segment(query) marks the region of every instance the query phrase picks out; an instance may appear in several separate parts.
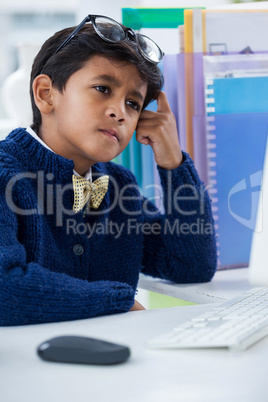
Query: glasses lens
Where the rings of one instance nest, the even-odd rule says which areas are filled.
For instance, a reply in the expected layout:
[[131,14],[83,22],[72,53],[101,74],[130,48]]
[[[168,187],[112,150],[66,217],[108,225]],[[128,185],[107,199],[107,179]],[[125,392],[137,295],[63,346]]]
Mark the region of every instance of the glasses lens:
[[138,34],[137,35],[137,40],[141,51],[147,59],[153,62],[157,63],[161,61],[163,57],[163,54],[161,50],[157,44],[151,39],[144,35]]
[[97,32],[104,40],[115,43],[119,42],[125,38],[125,34],[124,30],[120,24],[113,20],[109,18],[101,17],[96,17],[95,20],[95,28]]

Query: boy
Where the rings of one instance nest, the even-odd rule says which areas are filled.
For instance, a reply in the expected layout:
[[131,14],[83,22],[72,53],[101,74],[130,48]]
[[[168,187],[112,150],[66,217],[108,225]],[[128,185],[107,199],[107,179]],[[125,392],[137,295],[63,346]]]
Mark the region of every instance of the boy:
[[[176,125],[165,94],[161,91],[162,77],[157,64],[164,55],[153,41],[122,26],[110,18],[99,16],[88,16],[73,32],[71,28],[60,31],[44,43],[33,64],[30,87],[33,111],[33,124],[26,129],[16,128],[0,145],[0,226],[1,230],[0,251],[0,325],[18,325],[79,319],[143,308],[134,299],[139,272],[178,282],[199,282],[212,280],[216,267],[215,239],[209,199],[189,156],[180,150]],[[152,147],[163,187],[164,215],[148,200],[142,197],[132,173],[110,161],[125,149],[135,130],[138,142]],[[157,99],[158,107],[156,112],[143,110],[152,99]]]

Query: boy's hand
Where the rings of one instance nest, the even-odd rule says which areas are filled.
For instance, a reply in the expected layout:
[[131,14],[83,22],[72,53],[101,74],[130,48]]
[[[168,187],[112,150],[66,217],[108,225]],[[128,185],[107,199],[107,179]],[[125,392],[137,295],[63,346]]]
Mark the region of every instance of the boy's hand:
[[169,170],[176,168],[181,164],[183,159],[179,143],[178,135],[175,118],[171,110],[165,92],[160,92],[157,101],[158,107],[156,112],[146,110],[142,111],[136,129],[136,137],[137,141],[145,145],[150,145],[153,150],[156,162],[161,167]]
[[136,299],[135,302],[133,306],[129,311],[145,310],[145,309]]

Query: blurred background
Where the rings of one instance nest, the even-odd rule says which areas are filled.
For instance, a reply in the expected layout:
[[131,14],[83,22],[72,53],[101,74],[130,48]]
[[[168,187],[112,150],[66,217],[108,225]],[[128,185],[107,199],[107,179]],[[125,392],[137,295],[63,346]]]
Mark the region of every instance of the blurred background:
[[5,127],[3,120],[11,118],[8,107],[5,103],[5,92],[3,96],[3,83],[10,74],[18,69],[20,56],[19,47],[28,46],[28,53],[24,62],[29,64],[25,67],[29,69],[32,61],[30,56],[35,54],[42,43],[55,32],[63,28],[77,24],[88,14],[101,14],[109,16],[121,22],[122,20],[122,7],[177,7],[214,6],[231,3],[227,0],[194,0],[190,1],[170,0],[102,0],[98,1],[86,0],[45,0],[24,0],[23,2],[19,0],[1,0],[0,5],[0,31],[1,35],[0,46],[0,86],[1,90],[0,103],[0,119]]

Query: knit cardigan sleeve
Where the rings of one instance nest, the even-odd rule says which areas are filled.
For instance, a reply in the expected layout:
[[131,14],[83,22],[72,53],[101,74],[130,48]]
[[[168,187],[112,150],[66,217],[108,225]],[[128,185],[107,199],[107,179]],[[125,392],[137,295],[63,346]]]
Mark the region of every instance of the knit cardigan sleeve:
[[134,303],[134,291],[130,285],[114,281],[99,281],[91,282],[71,277],[62,273],[55,273],[36,263],[28,261],[24,246],[18,240],[18,233],[19,229],[16,216],[6,204],[5,195],[5,185],[1,185],[0,194],[0,311],[0,325],[19,325],[58,321],[73,320],[128,311]]
[[142,272],[149,275],[170,280],[179,283],[187,283],[206,282],[211,280],[215,272],[217,259],[214,225],[211,209],[211,203],[207,192],[197,173],[192,160],[187,153],[183,153],[184,161],[178,168],[168,171],[158,166],[163,193],[163,202],[165,213],[160,215],[153,204],[147,203],[144,209],[144,221],[151,225],[152,230],[148,230],[148,234],[144,236],[143,263]]

